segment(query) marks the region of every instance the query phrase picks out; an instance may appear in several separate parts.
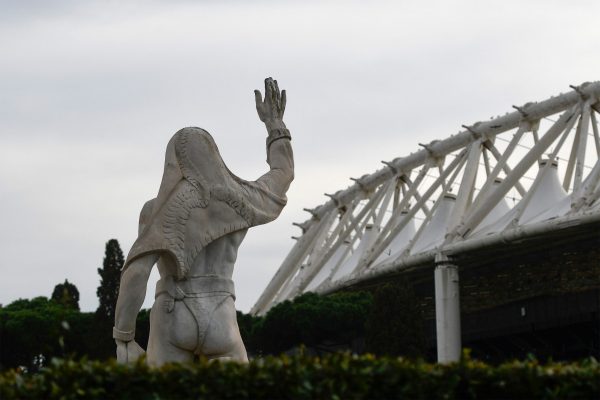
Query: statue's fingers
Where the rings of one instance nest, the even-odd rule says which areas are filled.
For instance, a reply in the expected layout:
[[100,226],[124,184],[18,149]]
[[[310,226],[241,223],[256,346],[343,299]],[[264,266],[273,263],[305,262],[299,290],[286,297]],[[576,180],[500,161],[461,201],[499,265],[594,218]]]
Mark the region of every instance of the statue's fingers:
[[269,98],[272,105],[276,106],[278,102],[277,90],[275,84],[273,80],[272,79],[269,83],[270,92],[269,93]]
[[278,98],[280,98],[281,94],[280,95],[280,90],[278,86],[277,80],[274,80],[274,85],[277,97]]
[[281,95],[281,118],[283,115],[285,110],[287,98],[286,97],[286,90],[282,90]]
[[255,99],[256,105],[257,107],[262,104],[262,95],[260,91],[258,90],[254,90]]
[[270,99],[272,95],[272,77],[271,79],[270,77],[265,79],[265,100]]
[[270,87],[274,94],[275,92],[276,94],[276,81],[271,78],[269,82]]

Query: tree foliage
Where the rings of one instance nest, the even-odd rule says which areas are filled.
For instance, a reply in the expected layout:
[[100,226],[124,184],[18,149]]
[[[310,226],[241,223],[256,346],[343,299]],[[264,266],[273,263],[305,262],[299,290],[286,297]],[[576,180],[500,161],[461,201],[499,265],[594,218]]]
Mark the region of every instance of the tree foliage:
[[[111,323],[96,317],[94,313],[86,313],[70,307],[66,307],[45,297],[37,297],[30,300],[20,299],[4,307],[0,307],[0,369],[12,368],[23,366],[33,372],[53,358],[68,355],[99,360],[105,360],[115,356],[115,344],[111,334]],[[138,316],[136,334],[136,339],[144,348],[148,342],[149,326],[149,314],[148,310],[142,310]]]
[[412,286],[408,280],[402,278],[396,282],[386,284],[375,290],[373,301],[373,306],[368,316],[366,335],[366,343],[367,351],[380,355],[416,357],[424,355],[425,349],[423,319],[420,305],[414,293]]
[[36,369],[37,365],[34,359],[46,358],[61,355],[60,337],[64,334],[64,326],[60,322],[69,319],[80,313],[74,309],[65,307],[45,297],[37,297],[30,300],[20,299],[0,309],[0,327],[2,334],[2,344],[0,348],[0,364],[4,367],[25,366],[31,369]]
[[322,296],[309,292],[298,297],[292,301],[285,301],[272,308],[264,318],[254,321],[251,338],[247,344],[252,349],[259,353],[277,353],[302,344],[309,346],[318,346],[326,342],[332,342],[350,345],[354,339],[364,334],[366,320],[371,307],[372,299],[370,294],[365,292],[340,293],[327,296]]
[[65,307],[74,309],[79,310],[79,299],[80,297],[79,292],[76,286],[65,279],[64,283],[57,284],[54,289],[51,298],[51,300]]
[[106,244],[104,261],[103,262],[103,267],[97,270],[101,278],[100,285],[97,290],[97,295],[99,299],[99,306],[96,313],[99,318],[108,321],[114,321],[116,303],[119,290],[120,276],[124,261],[123,253],[116,239],[111,239]]

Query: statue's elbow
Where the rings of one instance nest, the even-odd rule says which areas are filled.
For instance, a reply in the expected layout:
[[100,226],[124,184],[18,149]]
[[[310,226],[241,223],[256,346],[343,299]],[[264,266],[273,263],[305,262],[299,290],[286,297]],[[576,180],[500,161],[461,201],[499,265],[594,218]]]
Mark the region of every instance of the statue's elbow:
[[293,181],[295,176],[294,174],[294,170],[293,168],[288,170],[286,175],[288,186]]

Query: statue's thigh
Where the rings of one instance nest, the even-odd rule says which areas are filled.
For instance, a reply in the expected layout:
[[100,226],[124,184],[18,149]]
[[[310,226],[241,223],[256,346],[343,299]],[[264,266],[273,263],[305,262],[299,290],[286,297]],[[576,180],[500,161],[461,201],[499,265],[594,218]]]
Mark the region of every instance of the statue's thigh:
[[156,300],[152,308],[150,316],[150,334],[148,346],[148,361],[152,364],[162,364],[166,362],[176,362],[189,361],[193,359],[193,352],[197,345],[197,329],[195,321],[193,317],[185,305],[180,301],[175,302],[166,295],[161,295]]
[[209,358],[222,358],[231,359],[239,361],[247,361],[247,357],[246,352],[239,330],[234,300],[232,297],[228,297],[214,310],[207,328],[206,336],[202,350],[203,354]]

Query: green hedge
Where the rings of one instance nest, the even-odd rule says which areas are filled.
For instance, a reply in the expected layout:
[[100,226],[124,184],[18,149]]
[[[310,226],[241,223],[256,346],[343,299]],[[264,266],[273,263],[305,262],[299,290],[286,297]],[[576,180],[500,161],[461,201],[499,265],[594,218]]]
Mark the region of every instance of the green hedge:
[[576,363],[556,363],[543,365],[534,360],[518,361],[492,366],[465,357],[458,364],[442,365],[414,362],[399,358],[376,358],[370,355],[356,356],[337,353],[319,359],[302,355],[271,357],[254,360],[249,365],[201,361],[194,364],[172,364],[159,369],[150,369],[141,363],[131,366],[118,365],[114,362],[54,360],[38,374],[24,374],[12,369],[0,374],[0,396],[3,400],[14,399],[94,399],[120,398],[141,399],[193,399],[200,398],[233,399],[287,398],[296,399],[330,399],[393,398],[428,399],[438,398],[455,399],[484,398],[489,399],[533,399],[600,398],[600,365],[592,359]]

